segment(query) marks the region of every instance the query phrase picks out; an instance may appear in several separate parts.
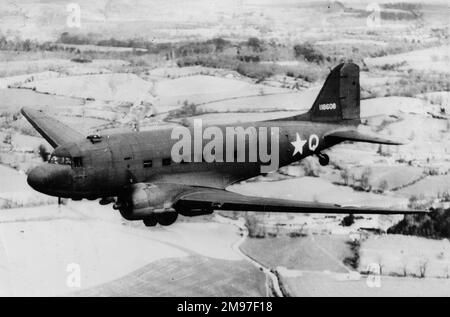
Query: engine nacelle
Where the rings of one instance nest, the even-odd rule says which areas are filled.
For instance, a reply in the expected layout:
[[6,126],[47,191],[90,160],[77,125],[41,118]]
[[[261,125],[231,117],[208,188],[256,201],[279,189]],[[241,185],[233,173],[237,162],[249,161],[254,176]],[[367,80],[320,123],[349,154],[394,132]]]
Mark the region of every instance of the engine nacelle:
[[115,208],[118,209],[123,217],[128,220],[142,220],[155,215],[158,214],[170,211],[175,212],[172,208],[172,202],[171,200],[173,196],[170,189],[161,186],[150,184],[138,183],[132,185],[131,190],[118,197],[118,201]]

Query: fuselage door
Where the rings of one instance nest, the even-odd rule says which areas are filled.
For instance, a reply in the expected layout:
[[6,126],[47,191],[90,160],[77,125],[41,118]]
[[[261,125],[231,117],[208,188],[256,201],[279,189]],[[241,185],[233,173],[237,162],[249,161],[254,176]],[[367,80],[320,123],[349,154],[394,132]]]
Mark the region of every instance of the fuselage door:
[[76,155],[78,156],[73,156],[72,159],[72,168],[74,172],[74,187],[79,188],[83,186],[85,182],[86,173],[85,170],[83,157],[78,154]]
[[112,154],[113,177],[115,181],[124,184],[128,184],[136,182],[141,178],[142,168],[142,160],[139,149],[139,145],[136,141],[133,135],[122,135],[109,138],[109,143]]

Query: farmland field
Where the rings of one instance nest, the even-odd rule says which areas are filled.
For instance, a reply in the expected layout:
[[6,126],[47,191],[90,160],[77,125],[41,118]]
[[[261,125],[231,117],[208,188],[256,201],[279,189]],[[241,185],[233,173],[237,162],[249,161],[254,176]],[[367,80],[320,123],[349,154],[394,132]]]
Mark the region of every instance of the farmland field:
[[[22,106],[42,110],[85,135],[96,133],[107,135],[121,131],[152,131],[202,119],[206,125],[262,121],[305,113],[314,102],[330,70],[340,63],[352,61],[360,67],[362,133],[376,133],[403,141],[404,145],[394,146],[345,142],[326,151],[331,163],[322,167],[315,156],[260,177],[230,186],[228,190],[249,195],[357,206],[386,207],[407,207],[413,198],[422,199],[436,207],[447,206],[450,189],[449,29],[448,0],[380,2],[380,25],[368,25],[371,0],[345,1],[273,0],[117,1],[95,2],[84,0],[77,1],[82,10],[81,28],[67,26],[67,4],[57,0],[1,1],[0,27],[0,295],[155,296],[263,296],[269,295],[268,274],[260,271],[264,266],[276,272],[287,296],[336,295],[352,296],[429,295],[448,296],[449,241],[393,235],[369,235],[358,243],[348,244],[356,236],[365,237],[365,230],[383,231],[401,220],[402,216],[356,215],[353,224],[343,224],[346,215],[221,212],[234,220],[221,222],[213,215],[197,218],[181,217],[173,226],[148,228],[141,222],[126,222],[111,205],[100,206],[97,201],[66,201],[59,207],[55,198],[37,193],[26,182],[26,171],[43,161],[52,148],[19,113]],[[381,288],[368,288],[366,278],[358,275],[374,262],[383,266]],[[72,288],[67,285],[67,265],[80,264],[82,287]],[[252,218],[263,227],[262,237],[245,239],[240,221],[250,228]],[[417,278],[424,260],[427,264],[425,278]],[[238,249],[259,263],[259,268],[245,259]]]
[[[101,295],[192,296],[220,294],[230,296],[235,292],[244,296],[265,296],[264,275],[251,265],[243,261],[230,247],[239,237],[234,226],[212,222],[206,223],[186,222],[180,223],[173,227],[148,230],[143,225],[135,226],[122,225],[119,214],[99,205],[95,202],[88,203],[71,203],[66,206],[49,205],[41,207],[16,209],[0,212],[1,239],[0,250],[0,265],[8,270],[0,270],[0,279],[9,282],[0,286],[0,295],[54,295],[69,294],[81,291],[85,295]],[[80,288],[70,288],[67,283],[67,268],[72,262],[80,266],[82,275]],[[201,280],[197,274],[199,267],[203,273]],[[249,279],[247,283],[241,283],[244,276]],[[220,233],[215,239],[213,232]],[[164,283],[168,288],[161,287]],[[117,257],[119,250],[121,255]]]
[[[345,258],[351,256],[351,252],[347,243],[348,237],[344,235],[317,235],[305,237],[280,237],[261,239],[248,239],[241,247],[242,251],[249,256],[274,269],[281,266],[291,270],[306,271],[321,271],[348,272],[348,269],[344,266],[343,262]],[[271,249],[271,253],[266,251]]]
[[380,287],[369,287],[366,278],[362,278],[359,280],[354,280],[346,281],[340,276],[318,273],[306,273],[300,277],[283,277],[282,280],[287,293],[293,296],[304,297],[327,296],[360,297],[392,297],[437,296],[447,297],[450,284],[449,279],[439,279],[431,278],[427,279],[386,277],[381,277]]
[[[226,261],[197,256],[188,257],[157,261],[114,281],[82,291],[73,294],[77,296],[226,296],[259,297],[267,295],[264,287],[265,279],[263,273],[257,271],[249,264],[242,261],[237,262]],[[197,273],[201,271],[201,276]]]
[[363,242],[360,251],[361,260],[360,258],[359,270],[363,271],[371,263],[379,263],[382,267],[382,275],[394,275],[401,276],[405,275],[412,276],[420,276],[420,267],[425,266],[425,276],[428,277],[448,278],[450,265],[450,244],[448,240],[433,240],[417,237],[410,237],[398,235],[389,235],[380,237],[374,236]]

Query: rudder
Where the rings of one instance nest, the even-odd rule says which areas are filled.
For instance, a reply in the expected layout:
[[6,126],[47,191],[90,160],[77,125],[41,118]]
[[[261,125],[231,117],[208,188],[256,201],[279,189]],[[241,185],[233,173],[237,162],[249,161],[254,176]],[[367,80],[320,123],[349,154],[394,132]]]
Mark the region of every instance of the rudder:
[[360,119],[360,95],[359,72],[359,68],[356,64],[350,63],[343,63],[333,69],[327,78],[314,103],[309,112],[311,121],[324,122],[335,122],[345,120],[353,120]]
[[358,65],[351,63],[342,63],[334,68],[330,73],[327,78],[310,110],[305,114],[293,117],[292,120],[306,120],[316,122],[360,122],[360,94],[359,71]]

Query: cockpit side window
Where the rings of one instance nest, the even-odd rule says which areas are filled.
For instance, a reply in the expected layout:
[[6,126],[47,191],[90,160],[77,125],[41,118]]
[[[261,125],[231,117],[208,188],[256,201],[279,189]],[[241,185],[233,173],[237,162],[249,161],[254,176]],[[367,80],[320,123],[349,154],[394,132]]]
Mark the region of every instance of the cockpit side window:
[[72,161],[70,157],[60,156],[52,155],[49,160],[49,163],[52,164],[67,165],[71,165],[72,163]]

